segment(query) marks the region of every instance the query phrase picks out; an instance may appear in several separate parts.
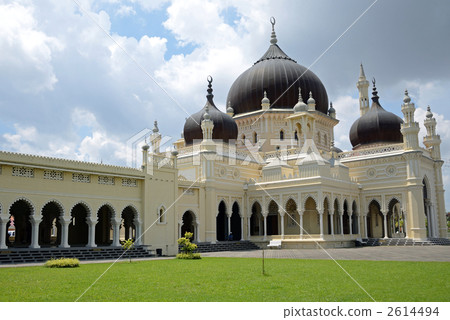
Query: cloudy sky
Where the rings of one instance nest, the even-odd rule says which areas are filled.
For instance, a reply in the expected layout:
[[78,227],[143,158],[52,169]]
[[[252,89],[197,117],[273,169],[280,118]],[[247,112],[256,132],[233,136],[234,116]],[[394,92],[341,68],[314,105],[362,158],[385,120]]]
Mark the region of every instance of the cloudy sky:
[[[143,129],[152,128],[154,120],[158,120],[160,130],[173,141],[179,138],[186,117],[204,107],[207,75],[212,75],[216,105],[224,110],[227,93],[234,80],[264,54],[268,46],[271,32],[270,17],[275,16],[278,44],[292,58],[307,67],[324,54],[311,68],[323,82],[336,109],[340,122],[335,131],[336,145],[345,150],[351,149],[348,137],[349,127],[359,115],[356,84],[359,72],[359,63],[363,62],[368,79],[375,76],[382,106],[402,117],[400,109],[404,90],[408,89],[417,108],[416,119],[422,126],[421,137],[424,133],[423,122],[426,106],[430,105],[438,123],[437,131],[441,135],[447,205],[450,209],[450,115],[448,108],[450,97],[450,2],[442,0],[419,1],[353,0],[280,0],[276,1],[162,0],[74,0],[0,1],[0,150],[19,152],[114,164],[125,165],[129,159],[126,142]],[[329,47],[368,7],[370,8],[333,46]]]

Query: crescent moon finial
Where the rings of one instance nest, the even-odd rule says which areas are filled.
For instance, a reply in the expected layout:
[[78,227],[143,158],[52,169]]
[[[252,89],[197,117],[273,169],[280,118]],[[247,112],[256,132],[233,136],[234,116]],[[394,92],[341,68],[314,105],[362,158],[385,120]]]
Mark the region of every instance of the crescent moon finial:
[[272,16],[270,19],[270,21],[272,25],[272,29],[273,29],[276,22],[275,18]]
[[211,84],[213,80],[212,76],[209,75],[207,78],[208,83]]

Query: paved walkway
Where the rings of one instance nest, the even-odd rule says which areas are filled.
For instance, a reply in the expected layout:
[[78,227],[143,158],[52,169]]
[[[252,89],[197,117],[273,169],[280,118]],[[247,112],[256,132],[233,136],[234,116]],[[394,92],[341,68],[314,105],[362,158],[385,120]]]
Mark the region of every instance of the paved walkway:
[[[331,259],[331,257],[336,260],[369,260],[392,261],[435,261],[450,262],[450,246],[434,246],[414,247],[410,246],[400,247],[380,247],[341,248],[329,249],[321,250],[323,249],[272,249],[264,250],[265,258],[309,259]],[[254,251],[234,251],[207,253],[202,253],[203,257],[244,257],[253,258],[262,256],[262,250]]]

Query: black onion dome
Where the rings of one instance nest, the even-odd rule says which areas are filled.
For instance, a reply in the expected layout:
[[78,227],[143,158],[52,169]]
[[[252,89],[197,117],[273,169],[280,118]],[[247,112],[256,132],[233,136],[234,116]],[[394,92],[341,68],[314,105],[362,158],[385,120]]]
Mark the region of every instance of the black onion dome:
[[213,101],[212,87],[211,83],[213,78],[209,77],[208,79],[209,83],[207,93],[207,101],[203,109],[192,115],[186,120],[184,127],[184,132],[183,134],[186,145],[191,145],[196,140],[203,141],[203,134],[201,126],[201,123],[204,118],[206,107],[208,107],[208,112],[210,116],[210,120],[212,120],[214,125],[212,137],[214,140],[226,142],[237,139],[238,131],[237,125],[232,117],[218,110]]
[[373,102],[369,111],[354,122],[350,130],[350,140],[354,149],[355,149],[361,146],[376,143],[398,143],[403,142],[403,137],[401,133],[401,125],[403,121],[401,118],[394,114],[385,110],[379,103],[378,98],[379,100],[374,81],[373,94],[372,98]]
[[[303,100],[306,101],[309,97],[309,91],[312,95],[316,102],[316,110],[326,114],[328,109],[328,98],[326,90],[319,78],[311,71],[305,67],[298,64],[292,59],[284,53],[282,49],[276,44],[277,40],[274,31],[272,31],[271,45],[266,52],[254,65],[239,76],[232,85],[228,94],[227,101],[234,110],[235,114],[245,113],[261,109],[261,101],[266,90],[267,95],[271,102],[271,108],[281,108],[292,109],[298,101],[298,91],[300,86]],[[289,89],[284,95],[283,93],[289,88]],[[274,19],[271,24],[274,25]]]

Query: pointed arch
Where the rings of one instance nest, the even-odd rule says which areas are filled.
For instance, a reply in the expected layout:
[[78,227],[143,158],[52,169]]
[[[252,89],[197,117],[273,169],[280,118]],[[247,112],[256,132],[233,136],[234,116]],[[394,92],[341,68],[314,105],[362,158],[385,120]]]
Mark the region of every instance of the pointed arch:
[[89,227],[87,221],[91,215],[91,208],[86,202],[80,201],[72,206],[70,210],[71,221],[68,227],[68,243],[71,247],[80,246],[86,246],[88,243],[88,239]]
[[119,237],[120,241],[125,241],[129,239],[136,241],[137,236],[136,231],[136,224],[138,220],[139,216],[137,211],[135,207],[131,205],[129,205],[122,209],[121,214],[121,223],[119,233]]
[[236,200],[233,204],[232,207],[232,213],[230,221],[231,225],[230,227],[230,231],[229,240],[240,240],[242,237],[242,230],[241,221],[242,215],[239,204]]
[[284,130],[280,130],[279,135],[279,140],[282,141],[284,140]]
[[27,247],[31,245],[32,229],[30,217],[34,215],[36,211],[34,205],[31,201],[24,197],[20,197],[15,200],[10,206],[8,210],[9,216],[9,220],[6,225],[6,229],[7,233],[6,243],[8,247]]
[[41,212],[41,216],[42,218],[39,227],[38,242],[41,247],[50,247],[57,246],[61,244],[61,224],[59,218],[64,216],[64,208],[60,202],[56,200],[50,200],[42,207]]
[[305,201],[304,205],[303,216],[303,227],[306,232],[310,234],[320,234],[319,216],[317,208],[317,201],[312,196],[308,196]]
[[218,210],[216,216],[216,237],[218,241],[224,241],[228,235],[229,231],[228,217],[227,212],[227,206],[224,200],[221,200],[218,206]]
[[263,235],[263,224],[262,207],[258,200],[254,200],[251,207],[250,226],[250,235],[252,236]]
[[97,223],[95,227],[95,236],[96,244],[100,246],[108,246],[112,244],[113,233],[112,224],[111,220],[115,218],[116,214],[113,206],[108,203],[104,203],[106,204],[101,205],[97,211]]
[[369,202],[368,209],[367,222],[368,238],[379,238],[384,237],[384,220],[383,216],[381,212],[381,206],[378,200],[373,199]]

